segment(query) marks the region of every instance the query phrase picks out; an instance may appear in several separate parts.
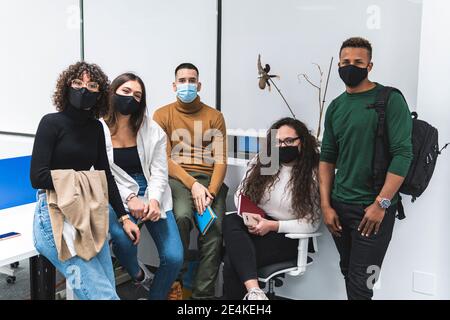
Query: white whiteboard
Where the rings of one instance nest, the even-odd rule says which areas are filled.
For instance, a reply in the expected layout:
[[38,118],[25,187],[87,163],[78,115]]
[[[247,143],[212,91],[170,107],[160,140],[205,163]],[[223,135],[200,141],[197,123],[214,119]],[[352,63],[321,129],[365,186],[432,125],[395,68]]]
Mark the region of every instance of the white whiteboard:
[[225,0],[223,6],[222,108],[229,129],[267,129],[271,123],[281,117],[291,115],[276,91],[261,91],[258,87],[256,62],[258,53],[262,53],[262,64],[269,63],[274,74],[282,75],[277,83],[298,118],[306,122],[311,130],[316,131],[319,115],[317,92],[303,80],[300,84],[297,75],[306,72],[314,82],[318,80],[318,73],[312,62],[318,63],[327,71],[331,56],[335,56],[327,96],[327,104],[345,90],[337,72],[338,52],[343,41],[352,36],[360,36],[368,38],[372,42],[374,68],[370,75],[371,80],[398,87],[405,94],[411,109],[415,109],[417,92],[422,0],[402,0],[284,0],[280,1],[264,0]]
[[27,0],[16,0],[12,1],[0,0],[0,40],[2,44],[0,52],[1,70],[0,85],[2,89],[2,99],[0,99],[0,131],[5,131],[27,133],[35,133],[39,121],[44,114],[55,111],[51,99],[59,73],[69,65],[80,58],[79,31],[79,9],[77,0],[41,0],[37,1]]
[[156,108],[175,101],[175,95],[172,90],[172,83],[174,79],[174,70],[177,65],[183,62],[190,62],[195,64],[199,69],[202,85],[201,100],[215,108],[216,41],[217,27],[216,1],[208,0],[197,0],[193,1],[177,0],[164,1],[156,0],[135,0],[131,1],[113,0],[84,0],[85,41],[85,60],[99,64],[112,80],[121,73],[129,71],[137,73],[143,80],[146,86],[148,107],[151,114]]

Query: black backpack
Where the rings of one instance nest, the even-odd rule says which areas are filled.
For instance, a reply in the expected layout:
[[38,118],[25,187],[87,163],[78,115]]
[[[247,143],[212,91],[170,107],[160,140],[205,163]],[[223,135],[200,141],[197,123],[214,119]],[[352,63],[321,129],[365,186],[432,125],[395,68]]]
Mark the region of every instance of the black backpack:
[[[419,120],[417,112],[412,112],[413,121],[412,132],[413,159],[407,175],[399,191],[401,193],[412,196],[412,203],[424,192],[430,181],[436,165],[438,155],[441,154],[442,149],[446,148],[448,144],[439,151],[438,136],[438,130],[423,120]],[[392,158],[389,152],[389,144],[385,126],[385,108],[387,104],[391,93],[395,91],[403,95],[398,89],[391,87],[383,87],[377,94],[374,104],[367,107],[375,109],[378,114],[378,121],[373,162],[373,168],[372,185],[376,192],[380,192],[384,184],[388,168]],[[405,218],[404,210],[399,193],[397,218],[401,220]]]

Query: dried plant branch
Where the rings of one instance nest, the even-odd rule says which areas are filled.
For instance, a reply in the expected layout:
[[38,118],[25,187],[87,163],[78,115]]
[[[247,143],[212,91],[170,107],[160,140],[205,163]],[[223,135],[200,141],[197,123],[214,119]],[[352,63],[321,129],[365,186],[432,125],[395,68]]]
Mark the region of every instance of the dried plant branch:
[[323,98],[322,103],[320,108],[319,121],[317,136],[318,139],[320,136],[321,130],[321,126],[323,115],[324,110],[325,108],[325,104],[326,100],[325,100],[330,77],[333,60],[334,58],[332,57],[330,61],[329,69],[328,71]]
[[308,76],[305,74],[301,74],[298,76],[303,76],[306,81],[312,86],[318,89],[320,89],[320,87],[312,82],[313,81],[310,81]]
[[323,73],[321,68],[319,64],[315,63],[311,63],[315,65],[316,65],[319,71],[320,77],[321,82],[322,80]]
[[[307,74],[302,74],[298,75],[298,79],[301,76],[312,86],[318,90],[319,114],[319,120],[317,134],[316,138],[318,139],[320,137],[321,131],[321,126],[325,105],[326,100],[325,99],[329,81],[333,59],[333,57],[332,56],[330,63],[329,69],[325,86],[324,91],[322,90],[323,84],[323,76],[324,74],[320,65],[316,63],[311,63],[316,66],[319,72],[320,77],[319,78],[319,85],[314,84],[309,78]],[[322,92],[324,93],[322,98]]]

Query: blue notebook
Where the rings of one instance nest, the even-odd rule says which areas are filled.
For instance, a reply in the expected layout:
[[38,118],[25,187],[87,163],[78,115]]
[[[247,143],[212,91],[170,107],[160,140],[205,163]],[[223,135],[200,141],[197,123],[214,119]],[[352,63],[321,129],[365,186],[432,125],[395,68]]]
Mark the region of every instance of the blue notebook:
[[210,227],[214,222],[217,218],[216,214],[214,213],[212,209],[208,206],[205,210],[201,216],[197,211],[194,214],[195,220],[198,227],[202,235],[205,235]]

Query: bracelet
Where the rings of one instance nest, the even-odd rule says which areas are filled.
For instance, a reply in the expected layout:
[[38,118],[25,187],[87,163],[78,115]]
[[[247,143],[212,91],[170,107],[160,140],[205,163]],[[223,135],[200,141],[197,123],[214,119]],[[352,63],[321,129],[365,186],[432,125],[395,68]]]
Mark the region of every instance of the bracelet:
[[126,204],[132,199],[135,197],[137,197],[137,195],[133,193],[133,194],[130,195],[126,200]]

